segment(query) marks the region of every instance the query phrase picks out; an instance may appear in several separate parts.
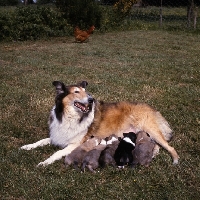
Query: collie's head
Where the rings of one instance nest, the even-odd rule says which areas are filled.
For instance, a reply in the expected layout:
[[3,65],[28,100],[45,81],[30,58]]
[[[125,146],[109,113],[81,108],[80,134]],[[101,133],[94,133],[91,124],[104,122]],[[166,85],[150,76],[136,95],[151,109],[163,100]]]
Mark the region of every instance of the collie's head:
[[85,89],[88,84],[86,81],[82,81],[81,83],[74,85],[65,86],[65,84],[59,81],[54,81],[53,84],[55,86],[56,90],[55,106],[55,110],[56,118],[60,121],[62,121],[62,117],[64,112],[69,112],[69,114],[71,114],[70,112],[75,112],[79,113],[81,119],[83,116],[87,116],[90,111],[92,110],[92,106],[94,102],[94,99],[87,93]]

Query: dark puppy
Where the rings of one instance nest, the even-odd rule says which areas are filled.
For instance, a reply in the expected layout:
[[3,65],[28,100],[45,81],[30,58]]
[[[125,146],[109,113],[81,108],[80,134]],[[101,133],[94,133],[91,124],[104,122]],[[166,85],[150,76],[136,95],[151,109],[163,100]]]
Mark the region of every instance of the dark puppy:
[[141,131],[137,133],[136,145],[134,150],[132,151],[133,155],[133,160],[132,167],[134,167],[138,164],[144,165],[144,166],[148,167],[150,163],[152,160],[153,154],[153,150],[155,146],[155,142],[150,138],[146,132],[142,131]]
[[121,140],[115,152],[114,157],[116,163],[119,168],[124,168],[124,166],[128,164],[129,165],[133,162],[133,158],[132,151],[135,147],[136,138],[136,134],[132,132],[128,132],[130,133],[123,133],[124,138]]
[[114,155],[117,148],[119,144],[119,140],[117,136],[113,136],[112,135],[113,139],[112,143],[107,145],[105,149],[101,152],[99,159],[99,164],[101,168],[103,168],[109,165],[114,166],[116,165],[114,158]]

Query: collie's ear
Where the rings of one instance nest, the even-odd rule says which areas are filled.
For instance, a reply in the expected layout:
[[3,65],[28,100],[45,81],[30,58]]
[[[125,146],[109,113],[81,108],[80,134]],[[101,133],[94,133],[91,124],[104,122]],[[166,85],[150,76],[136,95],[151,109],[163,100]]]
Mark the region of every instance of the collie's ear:
[[87,88],[85,87],[89,84],[88,83],[87,81],[83,81],[79,84],[82,88]]
[[53,83],[52,83],[56,88],[56,94],[58,95],[65,92],[66,91],[66,87],[65,87],[64,83],[63,83],[59,81],[53,81]]

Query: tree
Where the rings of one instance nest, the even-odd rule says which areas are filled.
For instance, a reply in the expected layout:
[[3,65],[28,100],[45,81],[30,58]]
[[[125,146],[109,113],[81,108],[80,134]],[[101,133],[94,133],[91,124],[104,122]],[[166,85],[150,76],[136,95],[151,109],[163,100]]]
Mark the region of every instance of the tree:
[[71,25],[77,25],[83,28],[87,27],[88,26],[94,25],[97,27],[101,26],[100,25],[101,15],[101,11],[99,5],[93,0],[57,0],[56,3],[57,7],[63,12],[64,16],[68,21]]
[[24,0],[24,5],[33,4],[34,3],[33,0]]
[[114,4],[114,8],[115,10],[121,18],[123,18],[129,15],[130,12],[132,8],[133,4],[137,2],[137,0],[119,0]]

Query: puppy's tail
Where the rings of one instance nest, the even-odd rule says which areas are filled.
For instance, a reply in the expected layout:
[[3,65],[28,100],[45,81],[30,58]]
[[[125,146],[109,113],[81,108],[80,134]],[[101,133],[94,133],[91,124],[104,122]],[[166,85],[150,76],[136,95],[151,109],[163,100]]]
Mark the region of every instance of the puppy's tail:
[[80,169],[78,167],[79,163],[76,161],[74,161],[73,165],[76,170],[79,171]]
[[85,172],[85,168],[88,163],[87,161],[83,161],[81,168],[81,171]]
[[106,164],[106,163],[104,159],[105,155],[105,151],[103,149],[103,152],[102,150],[98,161],[99,163],[100,168],[105,168]]
[[105,168],[106,164],[101,156],[99,159],[99,164],[100,168]]

